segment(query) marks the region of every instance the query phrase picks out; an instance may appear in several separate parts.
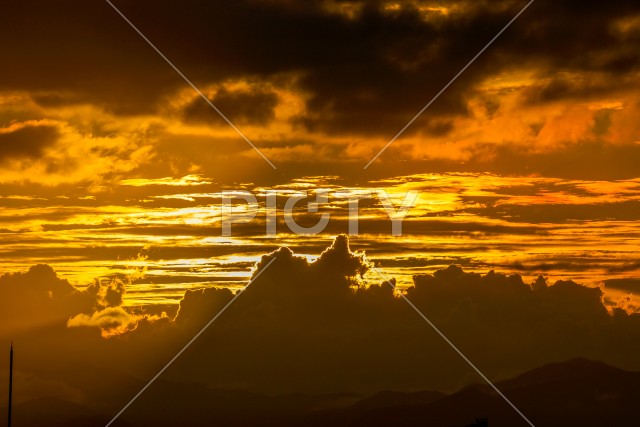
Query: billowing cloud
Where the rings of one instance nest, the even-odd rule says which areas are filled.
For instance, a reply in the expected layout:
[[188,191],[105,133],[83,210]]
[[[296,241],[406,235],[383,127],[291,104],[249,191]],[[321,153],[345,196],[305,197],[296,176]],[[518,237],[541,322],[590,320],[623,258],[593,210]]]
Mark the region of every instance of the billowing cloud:
[[[262,257],[253,274],[257,278],[164,374],[167,381],[196,382],[218,387],[278,393],[302,392],[309,393],[348,391],[367,393],[384,389],[430,389],[451,390],[478,380],[472,371],[387,283],[381,283],[364,254],[351,252],[347,238],[341,235],[313,263],[284,247]],[[528,285],[517,275],[468,273],[455,265],[428,275],[415,275],[415,285],[406,290],[406,296],[488,376],[497,380],[545,363],[579,357],[597,359],[630,369],[637,369],[640,352],[640,314],[621,305],[606,306],[602,291],[565,280],[551,285],[542,277]],[[227,289],[188,290],[173,321],[166,316],[152,317],[121,307],[103,307],[56,276],[49,267],[40,266],[27,273],[2,277],[0,291],[5,291],[3,314],[15,306],[14,313],[54,310],[59,298],[84,297],[74,313],[68,302],[55,313],[63,320],[52,327],[36,326],[22,333],[16,324],[9,324],[2,336],[11,335],[22,344],[22,354],[33,354],[21,363],[21,370],[39,369],[39,375],[57,375],[43,366],[32,351],[45,352],[58,367],[89,360],[99,370],[116,364],[120,370],[143,379],[150,377],[235,295]],[[72,374],[68,380],[95,396],[120,389],[115,377],[90,386]],[[70,346],[77,350],[71,355],[64,349]]]
[[110,307],[102,310],[93,312],[89,315],[81,313],[70,318],[66,325],[71,328],[76,327],[96,327],[101,329],[103,336],[108,337],[114,335],[125,333],[135,328],[140,318],[133,315],[120,307]]
[[60,278],[50,266],[41,264],[32,267],[26,272],[0,275],[0,335],[15,333],[31,333],[38,330],[51,327],[55,328],[65,324],[71,327],[84,326],[100,327],[105,336],[122,333],[134,328],[142,320],[156,320],[160,317],[148,316],[142,313],[133,313],[122,308],[123,296],[126,291],[123,279],[118,277],[100,278],[82,289],[77,288],[67,280]]
[[93,306],[92,298],[87,294],[79,291],[66,280],[59,278],[50,266],[44,265],[37,265],[32,267],[25,273],[6,274],[0,277],[0,328],[3,334],[13,331],[18,331],[41,327],[58,323],[65,323],[69,316],[91,310]]
[[[341,237],[315,261],[311,263],[283,248],[263,258],[257,267],[259,272],[272,258],[277,259],[233,304],[174,371],[181,378],[207,379],[209,375],[196,367],[222,357],[237,362],[223,371],[216,370],[208,381],[254,389],[287,391],[302,390],[309,392],[330,391],[339,384],[353,390],[414,387],[431,388],[455,387],[469,380],[470,371],[448,347],[387,284],[365,284],[360,277],[365,274],[369,281],[378,279],[367,260],[349,251],[347,238]],[[493,377],[500,378],[550,360],[561,360],[581,355],[636,369],[634,356],[640,349],[631,338],[640,334],[640,315],[606,305],[601,289],[586,287],[571,281],[559,281],[550,286],[542,276],[531,284],[524,283],[520,276],[491,272],[485,275],[464,272],[460,267],[453,266],[430,275],[416,275],[414,287],[407,290],[406,296],[473,360]],[[176,319],[196,319],[197,299],[201,300],[200,307],[220,308],[232,295],[219,291],[189,292]],[[211,316],[203,316],[198,322],[202,326]],[[192,324],[189,329],[197,330],[197,324]]]
[[181,300],[179,309],[175,319],[177,323],[181,324],[188,323],[186,324],[204,325],[209,319],[210,313],[216,313],[233,298],[233,292],[225,288],[220,289],[214,288],[207,289],[187,290],[182,300]]

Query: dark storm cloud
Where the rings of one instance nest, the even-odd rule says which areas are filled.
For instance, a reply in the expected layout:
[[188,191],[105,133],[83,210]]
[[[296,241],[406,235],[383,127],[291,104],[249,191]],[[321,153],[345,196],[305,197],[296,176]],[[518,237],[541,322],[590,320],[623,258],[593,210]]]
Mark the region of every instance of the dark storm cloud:
[[[268,79],[287,74],[298,76],[297,82],[308,97],[308,113],[297,120],[310,128],[344,132],[389,133],[399,127],[429,99],[523,6],[524,2],[461,2],[461,8],[445,16],[432,10],[425,15],[411,2],[402,2],[399,10],[385,10],[383,2],[357,2],[359,11],[351,17],[331,11],[327,2],[264,2],[242,1],[206,2],[194,0],[183,2],[120,2],[116,4],[196,83],[214,83],[229,79],[256,76]],[[11,2],[0,19],[4,53],[13,63],[0,71],[2,87],[9,90],[23,89],[36,92],[38,102],[49,105],[91,101],[122,113],[152,110],[163,97],[185,84],[104,2],[67,1],[61,4],[42,1],[32,3]],[[600,72],[611,77],[632,73],[638,66],[637,34],[614,29],[617,20],[639,11],[635,1],[596,2],[563,2],[539,0],[430,109],[429,116],[466,114],[465,97],[479,80],[503,70],[527,66],[545,69],[552,75],[558,70]],[[530,96],[542,99],[574,97],[576,89],[552,83]],[[426,130],[439,135],[448,132],[447,122],[432,124],[425,118]]]
[[27,124],[20,126],[16,126],[5,129],[0,129],[0,162],[11,159],[34,158],[40,157],[45,149],[49,146],[53,145],[59,138],[59,132],[57,127],[51,125],[31,124]]
[[98,104],[119,112],[134,112],[149,111],[159,96],[180,84],[179,77],[174,77],[156,54],[148,50],[142,41],[131,34],[127,34],[122,21],[105,2],[89,2],[69,0],[56,5],[46,1],[27,4],[20,2],[11,2],[7,4],[0,20],[3,56],[11,60],[11,66],[2,67],[0,85],[5,90],[24,90],[35,93],[35,98],[43,105],[51,106],[84,103]]
[[[620,76],[638,68],[640,56],[636,48],[640,40],[637,33],[625,32],[617,27],[621,19],[632,17],[640,12],[637,2],[629,0],[618,0],[610,2],[605,5],[599,2],[591,1],[569,0],[560,2],[556,1],[536,1],[528,12],[528,17],[516,26],[511,36],[503,38],[501,45],[510,53],[512,61],[540,62],[555,71],[598,71]],[[501,51],[497,50],[494,55],[500,55]]]

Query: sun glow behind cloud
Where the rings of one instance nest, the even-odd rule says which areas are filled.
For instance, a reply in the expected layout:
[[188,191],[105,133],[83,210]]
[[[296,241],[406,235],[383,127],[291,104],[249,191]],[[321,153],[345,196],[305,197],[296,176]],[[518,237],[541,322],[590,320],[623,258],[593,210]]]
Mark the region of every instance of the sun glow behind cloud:
[[[398,280],[401,287],[411,284],[413,274],[433,271],[454,262],[482,272],[492,268],[522,273],[529,278],[542,272],[555,278],[574,278],[595,285],[616,270],[621,277],[627,266],[633,265],[638,248],[637,228],[629,213],[640,197],[640,182],[636,179],[616,181],[586,181],[551,178],[503,177],[490,174],[459,173],[410,175],[370,182],[363,186],[343,187],[338,177],[307,177],[271,187],[245,185],[258,196],[260,210],[253,221],[246,224],[234,224],[234,237],[221,237],[221,194],[209,179],[199,176],[133,181],[151,191],[140,193],[144,200],[124,196],[120,204],[101,205],[99,195],[93,206],[77,206],[78,201],[68,200],[64,206],[38,207],[43,197],[21,197],[12,199],[14,204],[0,215],[4,229],[1,233],[3,268],[8,271],[18,271],[32,264],[46,262],[82,286],[97,275],[132,274],[144,267],[145,273],[129,283],[126,305],[177,303],[185,289],[211,286],[240,287],[249,275],[251,267],[262,254],[281,245],[288,245],[311,257],[336,234],[347,231],[348,216],[345,195],[384,188],[397,201],[409,190],[419,191],[419,197],[404,221],[402,240],[390,237],[391,225],[385,211],[374,197],[360,202],[360,235],[351,240],[355,248],[366,250],[370,257]],[[333,192],[328,204],[320,207],[320,212],[330,212],[333,217],[329,226],[319,237],[293,235],[279,217],[277,237],[265,237],[264,195],[267,188],[279,192],[282,197],[320,188]],[[303,201],[296,206],[298,220],[316,222],[317,216],[305,213],[306,205]],[[196,193],[183,192],[195,183],[199,184]],[[235,200],[236,210],[247,208],[243,201]],[[138,256],[144,248],[144,259]]]
[[[144,263],[146,275],[131,282],[127,303],[176,302],[187,287],[240,285],[260,255],[285,243],[310,258],[336,234],[347,231],[347,195],[383,188],[396,200],[412,189],[420,194],[405,220],[403,239],[390,238],[391,223],[377,200],[361,201],[360,236],[352,241],[407,286],[413,274],[456,263],[480,270],[493,268],[533,275],[540,273],[582,279],[593,284],[611,275],[634,276],[639,195],[640,128],[638,122],[637,13],[619,5],[580,7],[581,18],[567,22],[564,2],[536,3],[413,124],[366,173],[361,168],[517,11],[514,2],[416,1],[357,2],[325,1],[297,6],[290,2],[237,3],[219,15],[219,5],[186,2],[177,14],[171,3],[156,5],[153,19],[136,4],[127,5],[127,12],[204,92],[278,167],[277,173],[267,167],[248,144],[115,16],[107,15],[90,3],[78,3],[71,17],[46,2],[34,8],[46,18],[40,23],[61,58],[50,62],[49,51],[28,26],[33,11],[15,2],[5,16],[19,17],[0,27],[6,40],[21,40],[20,47],[6,46],[13,65],[0,70],[0,174],[2,267],[13,272],[37,262],[49,263],[81,285],[97,275],[132,274],[130,263]],[[321,209],[334,219],[320,237],[292,235],[280,220],[277,238],[264,237],[264,195],[275,189],[282,197],[325,188],[335,196]],[[254,192],[261,206],[254,222],[238,226],[232,238],[220,238],[221,194],[233,190]],[[318,218],[299,204],[296,217],[311,224]],[[249,20],[265,37],[238,30]],[[144,247],[149,258],[134,261]],[[232,38],[235,44],[209,43]],[[166,31],[184,24],[181,32]],[[87,41],[77,45],[78,33]]]

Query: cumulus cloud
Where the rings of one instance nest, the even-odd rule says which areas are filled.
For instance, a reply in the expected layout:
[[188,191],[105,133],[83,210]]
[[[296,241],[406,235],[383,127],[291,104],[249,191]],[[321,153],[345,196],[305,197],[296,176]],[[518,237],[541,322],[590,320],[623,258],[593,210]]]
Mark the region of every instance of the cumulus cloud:
[[89,326],[100,328],[105,336],[122,333],[135,328],[141,320],[158,320],[159,316],[149,316],[142,313],[135,314],[121,307],[126,290],[124,278],[120,277],[99,278],[83,289],[78,289],[67,280],[58,277],[52,267],[41,264],[31,267],[28,271],[2,275],[0,279],[0,335],[21,332],[28,332],[44,328],[66,325],[70,327]]
[[123,301],[123,297],[126,290],[124,281],[118,277],[113,277],[107,278],[96,279],[92,285],[88,287],[87,292],[94,296],[98,307],[105,308],[113,307],[121,305]]
[[[362,254],[355,254],[349,250],[347,237],[341,236],[313,263],[284,248],[264,257],[258,265],[258,272],[272,259],[277,259],[205,335],[205,341],[175,369],[184,378],[210,378],[194,367],[227,357],[237,363],[221,372],[216,369],[209,381],[264,390],[294,391],[332,391],[338,383],[360,391],[378,388],[449,388],[469,381],[471,372],[387,284],[376,285],[366,273],[372,266]],[[640,335],[640,315],[606,306],[600,288],[589,288],[570,281],[560,281],[549,285],[541,275],[533,284],[524,283],[520,276],[490,272],[486,274],[468,273],[455,265],[431,275],[418,275],[406,295],[480,366],[494,377],[502,377],[550,361],[580,356],[606,360],[610,363],[637,368],[634,356],[640,349],[630,338]],[[202,299],[203,306],[219,307],[232,297],[216,291],[189,294],[189,304],[182,305],[178,318],[193,318],[197,299]],[[362,275],[370,282],[364,285]]]
[[5,333],[11,331],[28,329],[66,321],[69,316],[82,312],[92,311],[93,299],[87,294],[79,291],[70,284],[67,280],[59,278],[49,265],[35,265],[26,272],[20,273],[7,274],[0,276],[0,326],[0,330]]
[[103,336],[107,337],[124,333],[134,329],[141,317],[133,315],[121,307],[109,307],[92,313],[89,315],[81,313],[70,318],[67,323],[67,327],[95,327],[100,328]]
[[180,324],[190,323],[192,324],[201,325],[210,320],[210,314],[218,312],[223,306],[233,298],[233,293],[228,289],[224,288],[220,289],[214,288],[205,289],[187,290],[180,304],[175,320]]
[[[296,392],[315,393],[341,391],[371,392],[383,389],[431,389],[450,390],[478,380],[473,372],[390,286],[371,273],[372,264],[364,254],[351,251],[347,236],[340,236],[313,262],[284,247],[262,257],[253,275],[261,274],[165,373],[167,380],[204,383],[213,386],[279,393]],[[606,305],[602,291],[565,280],[550,284],[542,275],[532,283],[525,283],[520,276],[491,272],[484,274],[468,272],[455,265],[431,274],[415,275],[413,286],[405,290],[407,297],[491,378],[498,379],[550,362],[579,357],[597,359],[629,369],[640,369],[640,314],[625,304]],[[187,290],[174,320],[162,315],[157,318],[116,305],[120,298],[104,299],[108,292],[78,292],[46,266],[27,273],[2,277],[0,291],[5,291],[3,314],[12,305],[26,309],[26,293],[7,290],[18,282],[41,293],[38,306],[50,311],[58,298],[75,296],[84,302],[74,313],[68,303],[58,314],[61,321],[52,339],[51,331],[42,336],[32,330],[30,343],[45,349],[64,363],[65,358],[88,358],[99,367],[115,363],[123,370],[144,376],[151,375],[235,296],[229,289]],[[62,343],[81,349],[79,354],[64,356],[59,347]],[[119,295],[117,283],[106,288]]]

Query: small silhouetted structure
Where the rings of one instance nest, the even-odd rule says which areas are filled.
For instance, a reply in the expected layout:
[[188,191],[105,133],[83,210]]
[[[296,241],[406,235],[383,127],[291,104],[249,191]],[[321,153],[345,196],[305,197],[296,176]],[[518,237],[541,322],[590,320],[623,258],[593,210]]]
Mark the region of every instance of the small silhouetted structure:
[[486,418],[477,418],[473,424],[470,424],[466,427],[488,427],[488,419]]
[[12,393],[13,371],[13,345],[11,342],[10,353],[10,358],[9,381],[9,386],[8,409],[8,427],[11,427],[12,415]]

